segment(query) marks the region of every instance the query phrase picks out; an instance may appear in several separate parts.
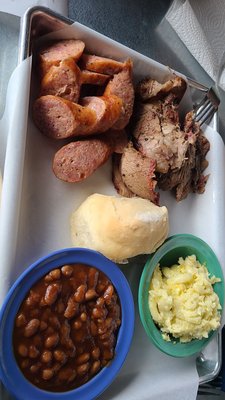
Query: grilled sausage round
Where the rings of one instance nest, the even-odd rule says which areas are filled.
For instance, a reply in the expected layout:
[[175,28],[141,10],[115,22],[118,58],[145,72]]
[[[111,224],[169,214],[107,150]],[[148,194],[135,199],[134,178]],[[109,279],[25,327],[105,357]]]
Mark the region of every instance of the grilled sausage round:
[[105,132],[115,124],[121,114],[122,106],[122,102],[120,98],[116,96],[112,95],[110,96],[87,96],[82,99],[81,104],[87,108],[93,110],[96,114],[97,119],[94,125],[92,126],[91,133],[98,133]]
[[95,72],[86,70],[82,70],[81,72],[81,76],[82,84],[89,84],[102,86],[103,85],[109,80],[110,76],[105,74]]
[[58,65],[61,61],[69,58],[73,58],[75,62],[80,58],[83,52],[86,43],[80,40],[70,39],[68,40],[63,40],[51,43],[40,50],[39,57],[39,65],[40,73],[42,77],[46,74],[53,65]]
[[60,62],[59,65],[53,65],[45,75],[41,82],[41,95],[53,95],[62,97],[66,99],[74,102],[78,102],[80,93],[81,79],[81,71],[72,58],[70,58]]
[[122,100],[123,106],[120,118],[118,120],[113,127],[115,129],[123,129],[127,125],[129,121],[133,111],[134,99],[134,88],[132,80],[132,64],[130,60],[128,60],[125,65],[122,71],[114,75],[113,79],[108,83],[105,90],[104,95],[109,96],[116,95]]
[[33,113],[33,118],[36,125],[43,134],[55,139],[62,139],[74,136],[89,134],[93,129],[93,127],[96,123],[96,113],[91,108],[83,107],[80,105],[59,97],[51,95],[46,95],[39,98],[34,102]]
[[119,72],[123,69],[124,65],[124,63],[108,58],[89,54],[88,54],[83,54],[80,61],[81,61],[81,65],[83,69],[87,69],[87,70],[96,72],[104,74],[111,75],[115,74]]
[[93,172],[107,161],[111,154],[111,149],[109,145],[98,139],[89,139],[91,140],[78,141],[70,143],[62,147],[55,155],[53,162],[53,171],[56,177],[64,181],[74,183],[79,182],[85,179],[93,173]]

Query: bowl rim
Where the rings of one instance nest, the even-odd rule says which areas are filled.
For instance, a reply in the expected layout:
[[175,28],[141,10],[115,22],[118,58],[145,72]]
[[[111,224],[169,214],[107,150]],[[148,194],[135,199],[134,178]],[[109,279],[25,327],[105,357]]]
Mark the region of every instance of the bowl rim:
[[[175,248],[182,248],[190,246],[189,249],[195,249],[198,254],[200,250],[205,257],[209,257],[215,262],[214,266],[216,271],[215,275],[221,279],[221,282],[214,284],[214,289],[219,298],[222,309],[220,310],[222,319],[224,304],[224,279],[223,272],[218,259],[211,247],[203,240],[195,235],[183,233],[170,236],[166,240],[148,259],[144,267],[139,284],[138,297],[138,303],[140,319],[148,337],[158,349],[168,355],[179,358],[192,356],[200,352],[216,334],[220,328],[209,333],[208,338],[199,339],[195,339],[187,343],[181,343],[178,341],[174,341],[168,342],[163,339],[160,329],[156,325],[153,320],[148,305],[148,292],[152,275],[155,267],[164,256]],[[211,274],[209,265],[209,273]]]
[[[0,312],[0,352],[1,356],[0,365],[0,378],[7,389],[17,400],[40,400],[51,400],[55,399],[64,400],[76,400],[85,399],[90,400],[101,394],[112,382],[118,373],[124,362],[130,347],[132,341],[134,329],[134,320],[135,316],[133,296],[127,280],[123,273],[115,263],[96,251],[84,248],[65,248],[50,253],[40,258],[30,265],[17,279],[10,289],[6,297]],[[111,281],[117,292],[119,297],[121,309],[121,325],[118,333],[115,351],[115,355],[111,363],[102,369],[98,374],[85,384],[77,388],[64,392],[52,392],[40,389],[28,381],[24,376],[19,367],[13,354],[12,341],[12,335],[15,317],[20,306],[26,294],[36,281],[53,269],[69,263],[82,263],[97,268],[106,274]]]

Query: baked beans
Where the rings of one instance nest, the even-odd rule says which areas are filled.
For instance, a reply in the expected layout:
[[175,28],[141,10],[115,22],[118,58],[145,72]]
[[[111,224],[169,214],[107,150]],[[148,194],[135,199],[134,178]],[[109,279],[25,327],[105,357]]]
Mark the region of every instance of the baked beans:
[[81,264],[71,264],[60,267],[51,271],[37,282],[30,290],[21,305],[15,320],[13,336],[14,351],[17,362],[25,377],[33,384],[42,389],[55,392],[67,391],[80,386],[89,380],[111,361],[114,356],[114,351],[118,332],[121,322],[121,310],[118,296],[113,285],[104,273],[92,267]]

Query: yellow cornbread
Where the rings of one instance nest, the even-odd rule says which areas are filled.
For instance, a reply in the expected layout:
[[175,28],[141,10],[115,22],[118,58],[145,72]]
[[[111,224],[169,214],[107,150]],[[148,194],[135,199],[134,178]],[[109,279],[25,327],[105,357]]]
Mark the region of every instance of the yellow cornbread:
[[207,268],[198,262],[195,255],[191,255],[184,259],[180,257],[177,264],[170,267],[161,267],[157,265],[154,271],[150,285],[149,296],[149,306],[152,317],[154,321],[160,328],[164,339],[170,341],[171,337],[180,339],[180,342],[188,342],[194,339],[198,339],[207,338],[210,331],[215,330],[219,327],[221,316],[220,312],[221,308],[217,294],[213,290],[213,284],[221,280],[213,275],[210,279]]

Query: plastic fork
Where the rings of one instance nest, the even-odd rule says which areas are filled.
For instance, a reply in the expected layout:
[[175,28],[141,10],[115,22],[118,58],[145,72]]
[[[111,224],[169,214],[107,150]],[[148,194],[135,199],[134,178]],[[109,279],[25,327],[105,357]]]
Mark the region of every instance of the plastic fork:
[[210,120],[217,111],[220,103],[220,100],[218,96],[213,88],[208,88],[205,86],[188,78],[189,87],[190,86],[201,91],[205,93],[205,94],[201,101],[194,107],[193,112],[193,116],[194,120],[200,124],[200,126],[204,123]]

